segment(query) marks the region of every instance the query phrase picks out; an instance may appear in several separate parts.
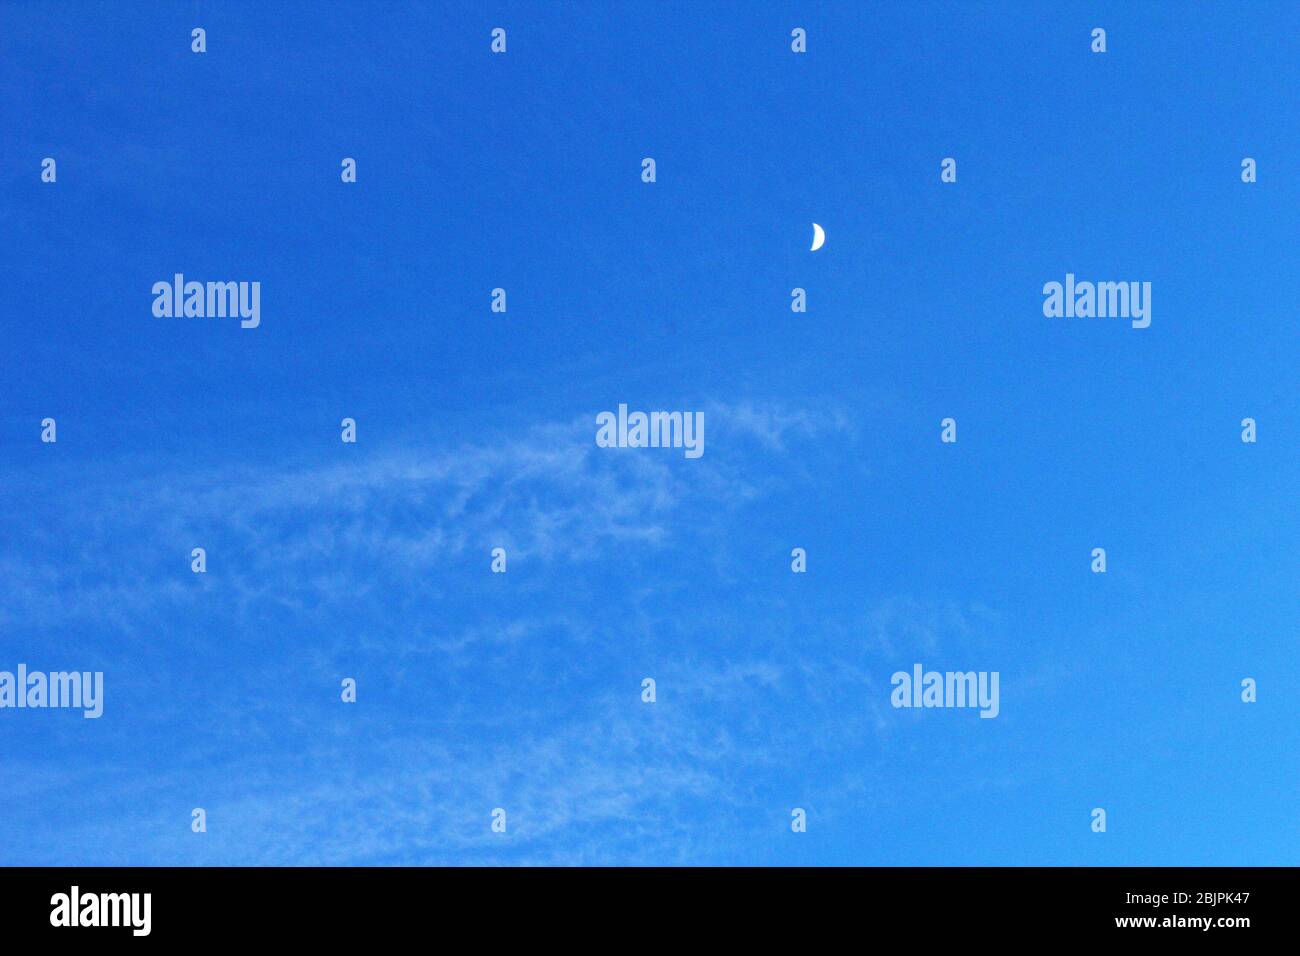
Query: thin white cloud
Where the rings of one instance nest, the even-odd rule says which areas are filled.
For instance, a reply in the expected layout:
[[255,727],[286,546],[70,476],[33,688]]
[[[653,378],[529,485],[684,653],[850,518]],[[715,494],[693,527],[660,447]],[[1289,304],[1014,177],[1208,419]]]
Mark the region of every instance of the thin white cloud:
[[[409,581],[441,560],[505,546],[512,560],[584,561],[607,557],[613,547],[659,547],[676,536],[700,534],[761,493],[764,468],[742,470],[718,452],[690,462],[665,451],[601,449],[594,445],[594,416],[534,427],[522,436],[446,448],[366,453],[359,446],[353,462],[197,470],[107,463],[72,491],[49,496],[36,523],[15,497],[5,517],[18,545],[0,560],[10,592],[0,607],[0,623],[50,623],[88,617],[124,626],[194,592],[186,580],[189,548],[202,545],[244,608],[269,601],[288,609],[306,610],[345,592],[351,601],[370,584],[369,568]],[[844,427],[841,416],[713,404],[708,411],[713,447],[724,441],[754,454],[778,452],[791,437]]]
[[[88,619],[137,641],[169,640],[177,620],[195,614],[222,625],[187,650],[196,668],[224,658],[223,642],[242,642],[240,681],[208,687],[201,673],[166,672],[135,679],[193,683],[223,724],[189,743],[192,760],[163,775],[105,771],[106,802],[69,825],[82,862],[364,863],[369,862],[693,862],[716,858],[740,835],[766,831],[774,822],[756,810],[788,795],[756,792],[753,781],[814,754],[856,753],[834,796],[822,796],[818,812],[830,814],[860,788],[862,749],[888,722],[879,702],[857,700],[891,643],[937,642],[967,630],[962,610],[902,601],[862,613],[822,615],[815,632],[800,635],[768,622],[762,595],[682,610],[663,596],[685,584],[655,566],[666,547],[704,556],[750,503],[780,486],[783,457],[802,440],[848,430],[841,417],[718,404],[709,407],[710,445],[704,459],[594,447],[594,416],[535,428],[517,438],[432,450],[368,454],[346,464],[234,467],[200,475],[157,469],[124,477],[109,470],[52,502],[42,529],[19,514],[13,526],[26,547],[2,559],[18,585],[3,604],[9,620],[40,631]],[[417,695],[436,685],[446,699],[392,728],[341,706],[300,714],[265,691],[293,677],[334,696],[341,667],[366,667],[362,707],[382,705],[387,684]],[[488,551],[498,544],[509,549],[515,604],[498,607],[489,592]],[[649,706],[638,699],[640,672],[618,673],[623,661],[653,661],[661,699]],[[27,786],[54,794],[71,782],[37,760]],[[187,832],[188,806],[207,807],[211,831],[201,837]],[[511,834],[503,839],[488,831],[488,812],[497,805],[508,809]],[[481,564],[467,592],[463,576],[443,585],[446,565]],[[209,575],[189,574],[188,548],[208,547]],[[311,635],[303,646],[284,646],[288,624]],[[40,543],[76,540],[75,554],[57,554]],[[519,573],[538,564],[550,570],[540,582]]]

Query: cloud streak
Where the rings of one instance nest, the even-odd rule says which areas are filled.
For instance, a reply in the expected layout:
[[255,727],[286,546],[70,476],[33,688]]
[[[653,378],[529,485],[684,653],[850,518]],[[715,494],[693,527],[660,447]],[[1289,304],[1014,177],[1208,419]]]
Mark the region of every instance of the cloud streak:
[[[668,548],[704,548],[777,483],[789,448],[844,420],[750,406],[710,405],[710,452],[700,460],[594,446],[594,416],[533,428],[521,436],[445,449],[378,452],[349,461],[188,473],[167,468],[107,469],[93,481],[51,503],[37,523],[14,500],[6,507],[23,547],[2,559],[12,589],[2,613],[37,648],[56,631],[70,653],[108,656],[119,708],[140,715],[109,726],[107,747],[126,750],[156,731],[185,735],[190,760],[97,768],[104,794],[77,804],[71,836],[84,863],[681,862],[711,858],[744,822],[752,772],[771,763],[773,743],[792,751],[806,745],[807,726],[765,720],[768,699],[800,688],[799,670],[763,651],[725,662],[689,649],[707,636],[692,628],[676,634],[672,608],[657,606],[655,594],[680,585],[656,563]],[[80,774],[55,772],[81,744],[67,739],[50,761],[29,758],[28,786],[57,801]],[[488,551],[499,544],[511,554],[510,591],[488,569]],[[347,711],[337,701],[338,677],[359,674],[362,702]],[[651,665],[665,686],[656,705],[639,701],[639,679]],[[205,806],[213,825],[198,843],[184,826],[190,806]],[[506,806],[512,825],[505,839],[488,832],[487,813]],[[207,547],[209,572],[193,576],[188,565],[190,546]],[[303,703],[268,689],[306,687]],[[239,671],[229,671],[232,645],[241,645]]]

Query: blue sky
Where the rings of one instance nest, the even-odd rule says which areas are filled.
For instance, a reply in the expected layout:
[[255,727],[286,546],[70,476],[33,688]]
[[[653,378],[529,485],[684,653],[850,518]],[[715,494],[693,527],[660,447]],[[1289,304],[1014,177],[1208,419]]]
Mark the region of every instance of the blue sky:
[[[1282,4],[127,4],[9,4],[0,9],[0,318],[6,354],[0,396],[0,668],[103,670],[106,713],[0,710],[0,862],[8,864],[1295,864],[1300,846],[1297,600],[1297,254],[1296,8]],[[889,707],[891,673],[926,668],[1001,672],[1001,715]],[[705,412],[706,452],[596,448],[594,417],[618,406]],[[1043,317],[1041,287],[1065,277],[1152,282],[1152,323]],[[178,272],[192,279],[261,281],[261,322],[152,316],[151,285]],[[208,573],[190,573],[190,548],[207,548]],[[808,573],[790,573],[791,548],[807,548]],[[940,443],[940,419],[958,420],[958,443]],[[339,701],[341,678],[358,680],[358,703]],[[508,290],[508,314],[489,311],[492,288]],[[509,31],[506,55],[488,51],[495,26]],[[358,421],[356,445],[338,440],[343,416]],[[789,51],[794,26],[808,30],[808,54]],[[1241,418],[1258,420],[1258,443],[1240,442]],[[1243,156],[1258,160],[1259,182],[1240,182]],[[57,419],[58,443],[39,442],[42,418]],[[492,808],[507,809],[508,833],[489,832]],[[790,312],[791,288],[807,289],[808,313]],[[790,808],[807,809],[808,832],[791,833]],[[1108,833],[1090,832],[1091,808],[1107,809]],[[1092,548],[1107,549],[1107,574],[1089,572]],[[1258,703],[1240,701],[1241,678],[1258,680]],[[814,220],[827,228],[826,247],[808,252]],[[508,573],[489,573],[496,546],[508,549]],[[358,182],[340,182],[341,158],[357,159]],[[207,810],[208,833],[190,832],[191,808]],[[938,179],[946,156],[958,159],[958,183]],[[207,29],[207,53],[189,51],[193,27]],[[1107,29],[1107,53],[1088,50],[1095,26]],[[39,180],[45,156],[58,160],[56,184]],[[658,681],[656,704],[639,700],[645,676]]]

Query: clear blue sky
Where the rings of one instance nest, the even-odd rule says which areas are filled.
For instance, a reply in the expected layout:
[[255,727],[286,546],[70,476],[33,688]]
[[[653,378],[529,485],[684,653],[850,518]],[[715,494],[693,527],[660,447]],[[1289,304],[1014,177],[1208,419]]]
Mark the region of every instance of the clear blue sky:
[[[850,864],[1295,864],[1300,767],[1296,491],[1300,13],[1293,4],[468,4],[9,3],[0,8],[0,668],[103,670],[106,713],[0,710],[0,862],[12,864],[569,863]],[[890,708],[889,677],[914,665],[1001,672],[1001,714]],[[596,449],[594,415],[618,407],[705,411],[706,452]],[[152,316],[151,284],[180,272],[193,279],[261,281],[261,323]],[[1152,282],[1152,323],[1043,317],[1041,288],[1065,277]],[[958,420],[958,444],[940,444],[940,419]],[[208,573],[190,573],[190,548],[207,548]],[[790,573],[791,548],[807,548],[808,573]],[[808,54],[790,52],[791,28],[808,30]],[[489,311],[492,288],[507,288],[509,313]],[[809,253],[812,221],[826,226],[826,248]],[[807,809],[808,833],[790,832],[791,807]],[[507,835],[489,832],[492,808],[507,809]],[[509,551],[507,574],[488,571],[495,546]],[[508,53],[488,51],[495,26],[508,29]],[[1258,443],[1240,442],[1241,418],[1258,420]],[[1242,157],[1258,160],[1259,182],[1241,183]],[[340,182],[341,158],[357,159],[358,183]],[[345,415],[358,421],[357,445],[338,439]],[[57,419],[57,444],[39,442],[42,418]],[[1107,574],[1089,572],[1092,548],[1107,549]],[[945,156],[958,159],[958,183],[939,182]],[[342,678],[358,680],[358,703],[339,701]],[[1108,833],[1090,832],[1091,808],[1108,811]],[[789,310],[794,286],[808,290],[808,313]],[[189,52],[193,27],[207,29],[207,53]],[[1242,678],[1258,680],[1258,703],[1240,701]],[[1107,29],[1108,53],[1089,52],[1095,26]],[[208,833],[190,832],[192,808],[207,810]],[[39,180],[45,156],[58,160],[56,184]],[[645,676],[658,681],[656,704],[639,700]],[[657,159],[657,183],[640,182],[645,156]]]

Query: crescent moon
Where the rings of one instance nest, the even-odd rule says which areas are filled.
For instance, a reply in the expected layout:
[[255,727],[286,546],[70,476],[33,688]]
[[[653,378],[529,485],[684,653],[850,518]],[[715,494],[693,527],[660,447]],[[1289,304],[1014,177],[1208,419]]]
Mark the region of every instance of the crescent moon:
[[825,239],[825,233],[822,227],[814,221],[813,226],[814,232],[812,245],[810,251],[817,251],[824,245]]

